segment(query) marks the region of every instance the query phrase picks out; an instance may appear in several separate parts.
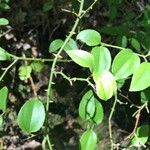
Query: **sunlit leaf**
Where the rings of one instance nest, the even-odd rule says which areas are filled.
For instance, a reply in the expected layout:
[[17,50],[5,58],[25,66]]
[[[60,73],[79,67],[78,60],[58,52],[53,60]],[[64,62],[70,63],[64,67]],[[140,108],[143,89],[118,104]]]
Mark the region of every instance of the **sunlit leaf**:
[[52,41],[49,47],[49,52],[51,53],[56,51],[61,48],[61,47],[63,44],[63,40],[59,39],[55,39],[57,40]]
[[131,141],[133,146],[138,147],[143,146],[147,141],[149,137],[149,125],[143,125],[139,127],[138,127],[136,131],[136,134],[132,140],[133,141]]
[[23,65],[19,67],[19,76],[20,80],[27,80],[31,75],[32,70],[31,66]]
[[98,72],[98,73],[104,70],[109,70],[111,65],[111,55],[109,51],[106,47],[102,47],[103,46],[99,47],[94,47],[91,52],[94,58],[93,69],[94,67],[94,73]]
[[64,49],[66,51],[70,50],[74,50],[78,49],[77,43],[71,38],[65,46]]
[[6,111],[7,105],[8,89],[7,87],[2,87],[4,88],[0,89],[0,111],[1,109],[4,113]]
[[116,82],[113,75],[108,71],[104,70],[104,71],[99,74],[99,75],[97,74],[94,78],[94,79],[96,86],[96,93],[100,99],[104,100],[108,100],[109,99],[116,93],[117,87]]
[[7,25],[9,24],[9,21],[5,18],[0,18],[0,26]]
[[116,56],[113,61],[112,68],[112,72],[117,80],[120,79],[124,79],[131,75],[136,69],[137,68],[139,67],[140,63],[140,58],[134,53],[130,50],[128,49],[124,50],[123,50],[119,52]]
[[148,62],[144,62],[140,64],[140,65],[133,74],[133,76],[131,82],[130,89],[128,90],[133,91],[140,91],[145,89],[149,87],[150,85],[150,63]]
[[97,136],[94,131],[90,130],[86,130],[88,131],[84,132],[80,139],[80,149],[83,150],[95,150],[97,141]]
[[82,41],[82,42],[87,44],[89,46],[96,46],[100,44],[101,42],[101,38],[100,34],[96,31],[91,29],[87,29],[82,31],[77,35],[77,39]]
[[74,62],[83,67],[85,67],[92,68],[93,66],[93,57],[91,53],[81,50],[73,50],[69,51],[66,51],[66,52],[71,58]]
[[26,102],[21,108],[18,115],[18,124],[20,128],[24,131],[29,132],[29,133],[38,131],[43,125],[45,118],[45,111],[44,106],[40,100],[35,98],[36,99],[31,99]]

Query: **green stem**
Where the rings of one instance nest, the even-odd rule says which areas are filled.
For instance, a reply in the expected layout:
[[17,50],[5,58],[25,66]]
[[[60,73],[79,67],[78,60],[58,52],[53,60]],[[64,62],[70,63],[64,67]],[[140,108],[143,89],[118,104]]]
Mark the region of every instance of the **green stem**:
[[101,46],[109,47],[121,50],[124,50],[125,48],[113,45],[101,42]]
[[68,42],[72,36],[74,34],[77,27],[79,23],[80,19],[80,17],[82,14],[83,7],[84,3],[84,0],[82,0],[80,4],[80,7],[78,15],[79,17],[77,17],[74,25],[71,31],[64,42],[62,46],[56,55],[54,59],[52,64],[51,71],[49,79],[48,87],[47,92],[47,97],[46,112],[47,117],[46,115],[45,129],[47,138],[47,140],[51,141],[50,140],[50,139],[48,135],[48,119],[49,105],[51,100],[51,96],[50,96],[52,88],[52,83],[54,75],[55,65],[56,67],[57,59],[58,59],[60,54],[63,50],[65,46]]
[[[24,57],[20,57],[10,54],[8,55],[11,56],[15,61],[15,59],[19,60],[30,61],[35,61],[48,62],[52,62],[55,60],[53,59],[39,58],[30,58]],[[72,62],[72,60],[64,60],[58,59],[57,62]]]
[[113,114],[114,113],[117,102],[118,98],[117,100],[117,94],[115,94],[115,99],[110,113],[109,118],[109,134],[111,145],[111,150],[113,150],[114,145],[115,145],[113,141],[112,128],[112,122],[111,122]]
[[10,68],[19,60],[17,59],[16,59],[6,68],[5,69],[5,70],[0,77],[0,81],[1,81]]

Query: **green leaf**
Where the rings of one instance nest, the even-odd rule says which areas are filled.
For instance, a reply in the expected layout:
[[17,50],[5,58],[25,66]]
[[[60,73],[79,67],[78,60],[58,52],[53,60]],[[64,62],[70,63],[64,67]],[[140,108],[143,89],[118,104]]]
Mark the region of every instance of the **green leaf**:
[[30,77],[32,70],[31,66],[23,65],[19,67],[19,76],[20,80],[26,80]]
[[53,8],[53,4],[51,0],[50,0],[46,2],[45,2],[43,6],[43,12],[47,12]]
[[91,29],[87,29],[82,31],[77,35],[77,39],[82,41],[82,42],[87,44],[89,46],[96,46],[100,44],[101,42],[101,38],[100,34],[96,31]]
[[148,101],[150,100],[150,87],[141,92],[141,101],[143,104]]
[[1,109],[4,113],[6,111],[7,105],[8,89],[7,87],[3,87],[0,91],[0,111]]
[[39,99],[34,98],[29,100],[28,100],[21,108],[18,115],[18,124],[19,126],[22,130],[30,133],[38,131],[43,125],[45,118],[45,111],[44,107],[42,103]]
[[95,99],[95,113],[93,117],[94,118],[91,118],[92,121],[97,124],[97,125],[101,123],[104,117],[104,113],[103,108],[101,104],[98,100]]
[[79,114],[81,118],[87,120],[93,117],[95,112],[96,107],[95,104],[95,99],[92,91],[91,90],[89,91],[83,96],[79,106]]
[[107,100],[111,98],[116,92],[117,88],[117,85],[113,75],[108,71],[104,70],[105,71],[101,72],[102,73],[98,75],[98,73],[94,78],[94,79],[96,86],[96,93],[99,98],[103,100]]
[[82,98],[82,99],[79,106],[79,114],[82,119],[86,120],[90,120],[94,123],[99,124],[102,122],[104,116],[103,109],[103,108],[101,104],[94,96],[92,91],[90,89]]
[[10,9],[10,6],[8,4],[4,3],[0,3],[0,8],[6,10]]
[[0,26],[7,25],[9,24],[9,21],[5,18],[0,18]]
[[138,127],[136,131],[136,134],[132,140],[133,141],[131,141],[133,146],[138,147],[143,146],[147,141],[149,137],[149,125],[143,125],[139,127]]
[[0,61],[10,60],[8,59],[10,59],[9,55],[4,49],[0,47]]
[[94,73],[98,72],[98,73],[104,70],[109,70],[111,65],[111,55],[108,49],[105,47],[99,46],[101,47],[94,47],[91,52],[94,58],[94,62],[93,66],[94,70]]
[[131,40],[131,44],[136,51],[139,52],[141,51],[141,46],[137,39],[133,38]]
[[133,76],[131,82],[130,88],[129,91],[140,91],[145,89],[149,87],[150,85],[150,63],[146,62],[141,63],[140,65],[133,74]]
[[135,69],[139,67],[140,63],[140,58],[134,53],[129,49],[125,49],[125,50],[120,51],[116,56],[113,61],[112,68],[112,72],[115,76],[115,77],[116,80],[120,79],[124,79],[131,75],[135,70]]
[[118,36],[117,41],[117,45],[124,48],[127,47],[127,42],[128,44],[127,37],[125,36]]
[[70,50],[74,50],[78,49],[77,43],[71,38],[65,46],[64,49],[66,51]]
[[71,58],[74,62],[83,67],[87,67],[92,68],[93,66],[93,57],[91,53],[81,50],[73,50],[69,51],[66,51],[66,52]]
[[80,150],[95,150],[96,148],[97,140],[97,136],[94,131],[90,130],[86,130],[88,131],[84,132],[80,139]]
[[51,53],[57,51],[59,49],[60,49],[64,42],[62,41],[64,40],[59,39],[55,39],[57,40],[52,41],[49,47],[49,52]]
[[33,61],[31,64],[31,69],[32,67],[33,71],[37,72],[41,72],[42,71],[44,67],[44,63],[40,61]]
[[3,118],[1,114],[0,116],[0,127],[2,127],[3,122]]

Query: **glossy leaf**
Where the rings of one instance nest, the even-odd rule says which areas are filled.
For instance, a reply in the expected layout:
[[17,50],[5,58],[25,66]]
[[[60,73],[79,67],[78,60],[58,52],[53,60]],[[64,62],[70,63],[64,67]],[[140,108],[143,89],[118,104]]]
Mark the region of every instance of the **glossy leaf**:
[[10,58],[8,54],[4,49],[0,47],[0,61],[3,61],[11,59]]
[[104,71],[98,76],[97,74],[94,78],[96,85],[96,93],[100,99],[104,100],[108,100],[109,99],[116,93],[117,87],[116,82],[113,75],[108,71],[104,70],[106,71]]
[[74,62],[83,67],[85,67],[92,68],[93,66],[93,57],[91,53],[81,50],[73,50],[69,51],[66,51],[66,52],[71,58]]
[[32,70],[31,66],[23,65],[19,67],[19,76],[20,80],[26,80],[30,77]]
[[128,49],[124,50],[123,50],[119,52],[116,56],[113,61],[112,68],[112,72],[114,75],[116,80],[120,79],[124,79],[131,75],[135,70],[135,69],[139,67],[140,63],[140,58],[134,53],[130,50]]
[[8,89],[7,87],[3,87],[0,91],[0,111],[1,109],[4,113],[6,111],[7,105]]
[[79,106],[79,114],[82,119],[87,120],[93,117],[95,112],[96,107],[95,104],[95,99],[92,91],[91,90],[89,91],[83,96]]
[[65,46],[64,49],[66,51],[70,50],[74,50],[78,49],[77,43],[71,38]]
[[5,18],[0,18],[0,26],[7,25],[9,24],[9,21]]
[[132,145],[138,147],[143,146],[147,141],[149,137],[149,125],[143,125],[139,127],[138,127],[136,131],[136,136],[134,136],[134,137],[131,142],[132,142]]
[[95,150],[96,149],[97,137],[97,136],[94,131],[90,130],[88,130],[84,132],[80,139],[80,150]]
[[61,47],[63,44],[63,40],[59,39],[55,39],[57,40],[52,41],[49,47],[49,52],[51,53],[56,51],[61,48]]
[[83,42],[84,43],[85,43],[89,46],[96,46],[100,44],[101,42],[101,38],[100,34],[96,31],[91,29],[87,29],[82,31],[77,35],[77,39]]
[[18,115],[18,124],[20,128],[24,131],[29,132],[29,133],[38,131],[43,125],[45,118],[45,110],[43,105],[41,101],[35,98],[36,99],[31,99],[26,102],[21,108]]
[[94,67],[94,73],[98,72],[99,73],[104,70],[109,70],[111,65],[111,55],[108,49],[105,47],[99,46],[101,47],[94,47],[91,52],[94,58],[93,69]]
[[146,62],[142,62],[144,63],[141,63],[139,67],[136,70],[133,75],[131,82],[130,89],[128,90],[133,91],[140,91],[145,89],[149,87],[150,85],[150,63]]
[[133,38],[131,40],[131,44],[136,51],[139,52],[141,51],[141,46],[137,39]]
[[40,61],[33,61],[31,64],[31,66],[33,70],[33,71],[37,72],[41,72],[42,71],[44,67],[44,63]]

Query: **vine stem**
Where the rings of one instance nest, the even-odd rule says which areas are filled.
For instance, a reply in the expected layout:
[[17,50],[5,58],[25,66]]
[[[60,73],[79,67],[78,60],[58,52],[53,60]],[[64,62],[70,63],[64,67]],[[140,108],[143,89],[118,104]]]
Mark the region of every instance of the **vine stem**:
[[111,122],[113,114],[114,114],[115,109],[117,102],[118,98],[117,97],[117,92],[115,95],[115,99],[110,113],[109,118],[109,134],[111,145],[111,150],[115,149],[114,148],[114,144],[115,145],[113,141],[112,128],[112,122]]
[[63,50],[65,46],[70,39],[73,35],[74,34],[77,27],[79,23],[80,19],[80,17],[82,14],[84,4],[84,0],[81,0],[80,5],[78,16],[76,19],[76,20],[73,26],[71,31],[65,40],[62,46],[56,55],[54,59],[52,64],[51,71],[49,79],[48,87],[47,91],[47,95],[46,110],[46,116],[45,129],[46,133],[47,141],[50,145],[49,146],[50,149],[52,150],[52,146],[50,142],[50,138],[48,132],[48,119],[49,105],[51,100],[51,96],[50,96],[52,88],[52,83],[54,75],[55,65],[56,67],[57,59],[58,59],[60,54]]

